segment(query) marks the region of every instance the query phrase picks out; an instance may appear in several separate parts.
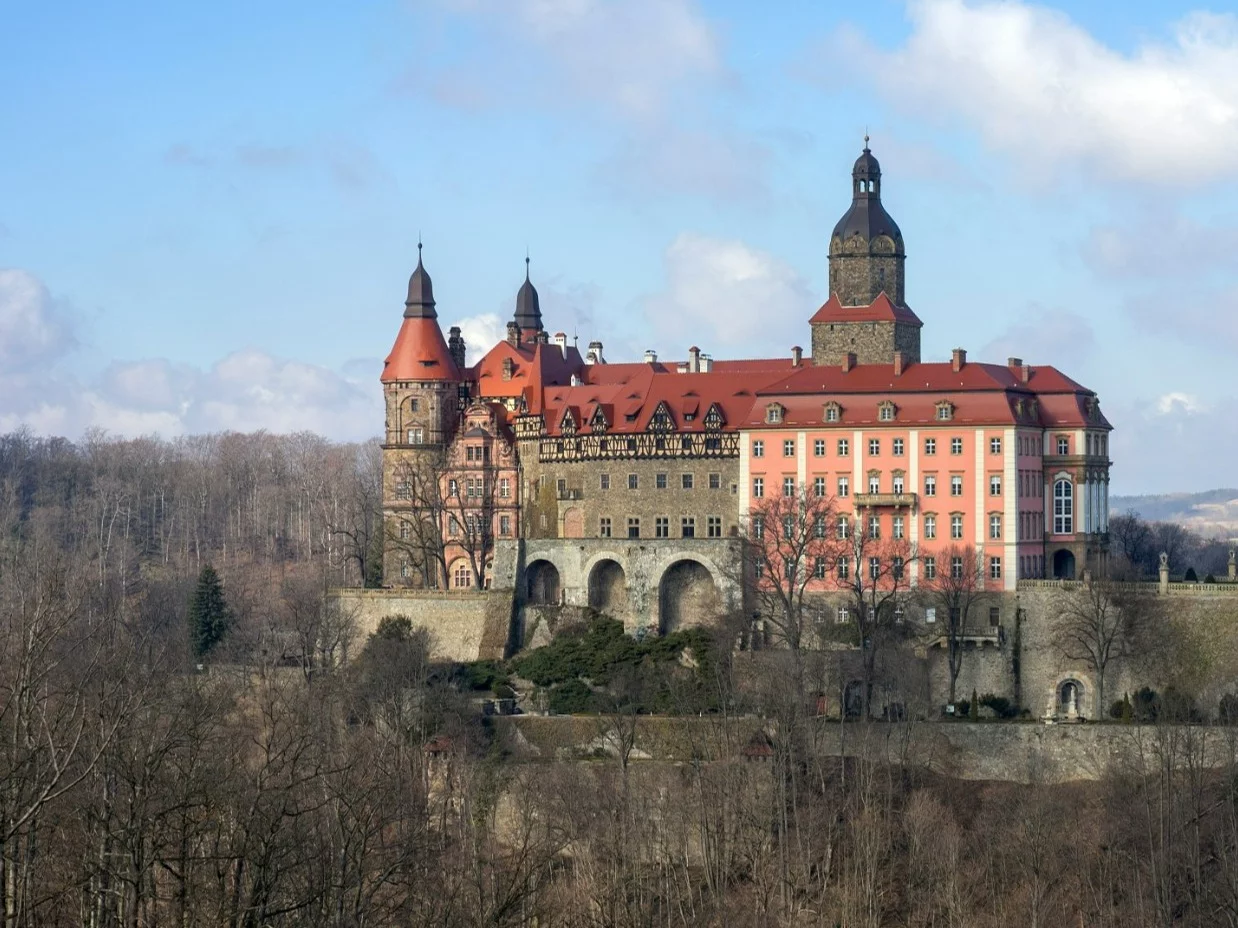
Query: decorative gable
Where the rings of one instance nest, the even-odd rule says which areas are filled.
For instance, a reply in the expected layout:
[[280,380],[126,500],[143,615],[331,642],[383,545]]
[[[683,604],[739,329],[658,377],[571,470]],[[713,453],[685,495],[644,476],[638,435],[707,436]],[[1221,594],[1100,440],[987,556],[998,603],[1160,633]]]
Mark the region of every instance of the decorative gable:
[[663,401],[658,405],[650,419],[648,427],[649,431],[672,431],[675,427],[675,422],[667,404]]
[[823,412],[823,421],[828,422],[838,422],[842,420],[843,407],[835,401],[830,401],[825,404]]
[[725,418],[719,406],[715,403],[710,406],[704,420],[704,425],[707,430],[714,430],[721,429],[725,423]]
[[785,412],[785,407],[778,403],[771,403],[766,406],[765,417],[765,422],[771,424],[778,424],[784,422]]
[[935,404],[935,419],[938,421],[949,421],[953,419],[956,406],[949,401],[943,400]]
[[897,415],[897,407],[892,401],[884,401],[878,404],[878,419],[883,422],[894,421]]
[[589,424],[593,432],[598,433],[603,433],[611,426],[607,419],[603,407],[599,404],[595,410]]
[[577,430],[577,423],[570,407],[566,407],[560,423],[560,430],[566,435],[574,435]]

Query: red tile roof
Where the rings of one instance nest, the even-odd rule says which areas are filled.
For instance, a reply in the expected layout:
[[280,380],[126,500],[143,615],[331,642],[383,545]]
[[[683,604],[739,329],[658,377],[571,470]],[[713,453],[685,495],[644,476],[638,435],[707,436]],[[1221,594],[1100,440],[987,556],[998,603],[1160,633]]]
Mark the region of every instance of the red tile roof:
[[922,322],[910,308],[894,304],[882,291],[873,302],[867,306],[843,306],[837,295],[833,294],[816,312],[810,319],[810,324],[816,324],[836,322],[892,321],[908,323],[921,326]]
[[386,359],[380,381],[384,383],[402,380],[424,381],[439,380],[459,380],[460,374],[451,356],[436,319],[423,317],[406,317],[403,321],[392,350]]

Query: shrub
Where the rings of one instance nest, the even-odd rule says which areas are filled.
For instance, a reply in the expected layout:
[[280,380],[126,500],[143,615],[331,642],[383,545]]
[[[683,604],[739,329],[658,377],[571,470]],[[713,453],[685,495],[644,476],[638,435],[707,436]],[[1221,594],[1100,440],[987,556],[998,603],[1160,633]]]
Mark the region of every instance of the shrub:
[[1174,686],[1168,686],[1162,696],[1158,719],[1163,721],[1177,723],[1198,723],[1204,720],[1199,712],[1195,698],[1191,694],[1179,691]]
[[565,714],[584,713],[595,710],[595,695],[591,688],[583,680],[574,679],[552,687],[549,692],[548,709],[555,714]]
[[1161,701],[1159,694],[1154,690],[1145,686],[1136,691],[1132,700],[1133,719],[1140,722],[1154,722],[1159,717]]
[[491,660],[480,660],[459,665],[457,672],[457,680],[462,688],[474,691],[493,690],[495,686],[508,683],[509,677],[507,672],[499,662]]
[[968,716],[970,720],[975,721],[979,719],[979,705],[980,705],[976,690],[973,689],[972,697],[969,704]]
[[980,696],[979,705],[991,708],[998,718],[1006,719],[1015,717],[1019,714],[1018,709],[1008,698],[989,693]]
[[1194,567],[1188,567],[1184,576],[1184,581],[1193,583],[1198,582],[1198,577]]
[[1109,709],[1109,716],[1113,719],[1128,723],[1132,721],[1134,713],[1129,694],[1124,694],[1123,698],[1114,702]]

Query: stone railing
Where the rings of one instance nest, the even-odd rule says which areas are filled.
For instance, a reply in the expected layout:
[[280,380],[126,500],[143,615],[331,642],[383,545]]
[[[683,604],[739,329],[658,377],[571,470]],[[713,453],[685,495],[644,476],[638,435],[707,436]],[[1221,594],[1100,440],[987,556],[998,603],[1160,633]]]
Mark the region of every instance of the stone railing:
[[917,494],[913,493],[854,493],[854,505],[858,508],[884,507],[907,508],[915,508],[917,501]]
[[[1175,581],[1168,584],[1166,594],[1173,596],[1217,595],[1238,597],[1238,583],[1196,583]],[[1075,590],[1085,588],[1085,582],[1077,580],[1040,579],[1019,579],[1017,583],[1017,590]],[[1109,588],[1117,592],[1160,594],[1160,585],[1156,582],[1144,582],[1114,582],[1109,584]]]

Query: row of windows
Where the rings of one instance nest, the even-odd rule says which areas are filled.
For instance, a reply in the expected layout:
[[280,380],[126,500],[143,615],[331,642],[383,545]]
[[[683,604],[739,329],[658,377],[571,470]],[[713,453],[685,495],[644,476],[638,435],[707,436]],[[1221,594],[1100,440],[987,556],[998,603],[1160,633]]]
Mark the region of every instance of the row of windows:
[[[950,479],[950,496],[959,497],[964,496],[964,479],[962,475],[952,475]],[[937,496],[937,474],[926,474],[924,480],[924,496],[929,497]],[[836,483],[836,497],[849,497],[851,490],[850,477],[839,476]],[[891,477],[890,490],[893,494],[902,494],[906,492],[905,476],[896,473]],[[1002,496],[1002,476],[994,474],[989,476],[989,495],[995,497]],[[815,497],[825,497],[827,487],[827,477],[813,477],[812,492]],[[880,474],[869,474],[866,491],[870,494],[883,493]],[[782,480],[782,492],[784,496],[793,496],[796,492],[796,477],[784,476]],[[752,483],[752,494],[754,498],[763,498],[765,494],[765,477],[754,477]]]
[[[721,538],[723,534],[723,522],[721,516],[707,516],[706,521],[706,538]],[[670,538],[671,518],[667,516],[657,516],[654,520],[654,538]],[[696,537],[696,518],[691,516],[683,516],[680,520],[680,534],[676,537],[689,538]],[[641,518],[629,515],[626,520],[626,538],[641,538]],[[614,537],[615,526],[611,517],[605,516],[599,518],[599,537],[607,538]]]
[[[897,407],[893,402],[885,401],[878,405],[878,421],[889,422],[896,421]],[[935,418],[939,421],[948,421],[952,420],[955,409],[954,405],[945,399],[936,404],[935,411]],[[777,403],[772,403],[766,407],[765,422],[772,424],[777,424],[784,421],[784,407]],[[837,402],[831,402],[826,404],[823,417],[825,422],[837,422],[841,420],[842,408]]]
[[[695,473],[681,473],[679,482],[682,489],[689,490],[695,488]],[[721,473],[709,473],[707,477],[707,485],[709,489],[722,489]],[[669,485],[669,475],[665,473],[657,473],[654,477],[654,485],[656,489],[667,489]],[[607,473],[599,474],[599,488],[604,492],[610,490],[612,486],[611,475]],[[632,490],[638,490],[640,486],[640,479],[638,474],[632,473],[627,475],[627,489]],[[566,481],[560,478],[559,484],[560,493],[566,489]]]
[[[487,493],[487,481],[483,478],[467,477],[464,481],[464,493],[466,498],[484,498]],[[511,497],[511,482],[509,478],[500,478],[498,482],[498,498],[507,499]],[[451,478],[448,482],[448,498],[459,498],[461,491],[461,481]],[[402,487],[407,492],[409,488],[407,484],[397,484],[397,498],[408,498],[400,495]]]
[[[841,438],[836,440],[836,456],[845,457],[850,455],[851,439]],[[783,457],[794,457],[797,453],[797,439],[784,439],[782,443]],[[765,441],[761,439],[753,439],[750,452],[754,458],[765,457]],[[869,438],[867,446],[869,456],[877,456],[881,454],[882,438]],[[813,456],[824,457],[827,452],[827,441],[823,439],[813,439]],[[955,436],[950,439],[950,454],[962,455],[964,447],[963,437]],[[891,439],[892,456],[903,456],[905,452],[905,441],[901,438]],[[991,454],[1001,454],[1003,440],[999,437],[989,438],[989,449]],[[926,438],[924,442],[924,454],[935,455],[937,451],[937,438]]]

